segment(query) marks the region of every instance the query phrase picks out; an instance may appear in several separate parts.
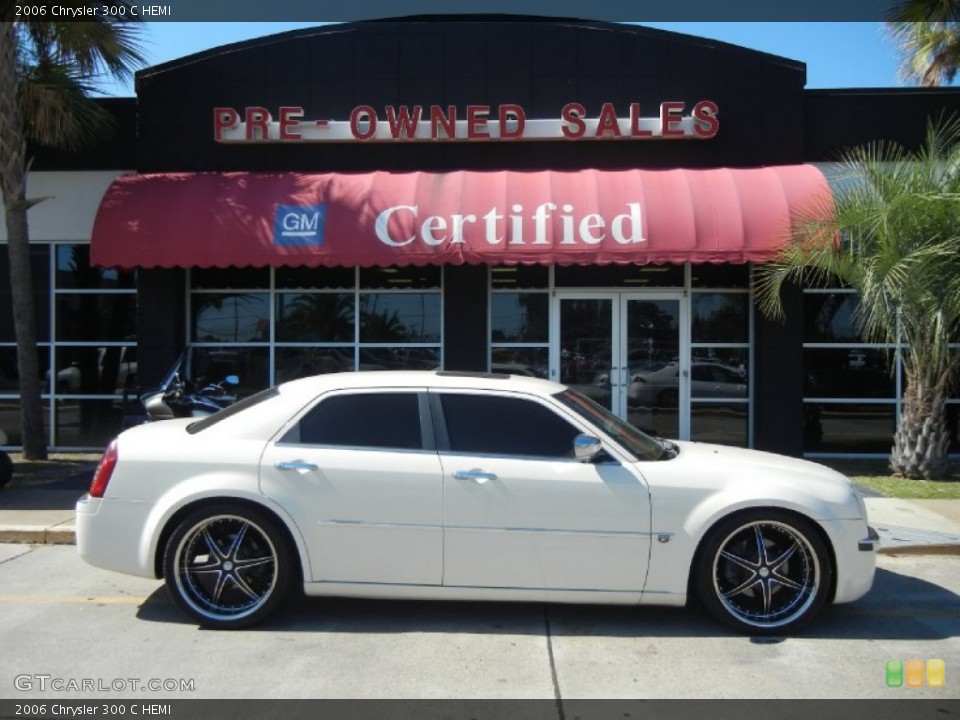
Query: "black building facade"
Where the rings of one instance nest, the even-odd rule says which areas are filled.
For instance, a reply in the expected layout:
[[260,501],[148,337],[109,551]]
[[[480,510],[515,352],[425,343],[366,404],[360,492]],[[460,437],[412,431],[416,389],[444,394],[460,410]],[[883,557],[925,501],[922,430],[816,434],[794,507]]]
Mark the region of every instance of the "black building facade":
[[[328,25],[211,50],[137,73],[135,100],[104,101],[118,118],[118,133],[109,143],[74,156],[38,151],[34,174],[65,190],[102,176],[95,224],[70,235],[69,206],[49,208],[35,240],[39,303],[48,321],[40,349],[49,401],[51,444],[62,448],[102,447],[123,422],[123,390],[153,384],[186,347],[197,380],[237,373],[248,391],[317,371],[418,368],[519,372],[571,383],[644,429],[665,436],[749,446],[797,455],[886,453],[898,414],[899,374],[889,370],[890,348],[862,344],[850,323],[856,297],[846,290],[789,290],[784,323],[766,320],[751,301],[750,277],[763,248],[706,252],[698,236],[686,244],[654,192],[617,217],[596,208],[636,170],[656,190],[662,174],[681,170],[688,185],[729,173],[746,183],[715,192],[764,187],[769,169],[781,169],[787,186],[812,166],[826,184],[842,149],[880,139],[918,147],[928,121],[960,110],[960,93],[950,89],[807,90],[803,63],[709,40],[628,25],[542,18],[456,16]],[[276,228],[252,209],[247,182],[303,178],[332,187],[342,178],[393,178],[420,172],[418,202],[401,202],[391,221],[416,215],[417,242],[375,222],[377,185],[351,209],[385,245],[426,250],[457,242],[456,231],[486,233],[486,245],[526,252],[516,263],[507,256],[402,256],[393,265],[379,255],[361,263],[301,254],[264,239],[262,260],[235,262],[229,247]],[[465,177],[463,188],[492,177],[509,188],[487,219],[467,206],[442,216],[421,198],[425,181],[447,188],[451,177]],[[590,172],[592,199],[528,194],[548,180]],[[620,235],[637,234],[637,254],[560,256],[563,245],[602,249],[618,224]],[[326,197],[327,246],[367,239],[334,237],[343,198]],[[688,203],[694,228],[720,202],[693,188]],[[14,368],[5,368],[0,405],[12,419],[18,392]],[[219,231],[217,217],[243,201],[250,215]],[[257,200],[283,206],[288,197],[264,184]],[[4,317],[0,353],[13,360],[12,330]],[[402,114],[419,117],[425,137],[409,138]],[[736,245],[723,235],[746,232],[719,222],[717,248]],[[211,175],[228,187],[203,205]],[[740,199],[741,225],[754,223],[749,198]],[[3,419],[7,446],[17,445],[17,427]],[[146,234],[142,226],[163,223],[163,233]],[[142,180],[125,186],[121,171]],[[384,136],[368,139],[377,124]]]

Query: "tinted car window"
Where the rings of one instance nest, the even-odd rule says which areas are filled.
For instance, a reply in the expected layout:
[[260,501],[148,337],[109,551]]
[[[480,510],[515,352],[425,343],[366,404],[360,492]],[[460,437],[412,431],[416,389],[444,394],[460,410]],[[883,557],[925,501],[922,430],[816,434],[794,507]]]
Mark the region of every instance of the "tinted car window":
[[421,449],[422,443],[418,396],[414,393],[363,393],[337,395],[323,400],[303,417],[299,424],[299,442],[309,444],[398,449]]
[[573,440],[580,431],[554,412],[535,402],[517,398],[460,394],[441,394],[441,400],[452,452],[544,457],[573,457]]
[[241,412],[279,395],[279,391],[275,385],[241,400],[213,414],[188,425],[186,429],[188,433],[194,434],[223,421]]

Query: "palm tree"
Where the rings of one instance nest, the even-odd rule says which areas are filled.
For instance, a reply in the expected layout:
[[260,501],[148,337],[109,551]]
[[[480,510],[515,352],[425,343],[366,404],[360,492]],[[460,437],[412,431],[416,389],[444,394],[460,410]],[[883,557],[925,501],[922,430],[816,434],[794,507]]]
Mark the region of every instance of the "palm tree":
[[904,81],[916,82],[924,86],[936,86],[952,83],[960,63],[960,0],[904,0],[888,14],[887,27],[897,45],[901,60],[899,74]]
[[[29,169],[28,143],[71,149],[109,130],[110,116],[88,97],[93,85],[104,73],[120,79],[129,77],[134,66],[143,62],[138,43],[140,25],[130,20],[130,13],[84,22],[54,22],[42,16],[30,21],[15,21],[15,3],[0,3],[0,188],[4,202],[20,389],[24,456],[28,459],[46,458],[46,439],[44,434],[32,284],[29,260],[28,210],[45,198],[26,198],[26,188]],[[65,0],[58,5],[80,7],[87,4],[81,0]],[[103,5],[117,7],[130,5],[125,0],[107,0]]]
[[855,319],[866,341],[896,344],[902,364],[905,384],[901,412],[891,451],[890,466],[893,473],[912,478],[940,478],[946,471],[949,439],[945,404],[960,367],[960,356],[948,346],[960,338],[960,121],[952,121],[928,124],[925,146],[914,153],[892,143],[878,143],[851,150],[844,156],[832,199],[826,199],[797,220],[794,241],[785,246],[775,261],[758,269],[756,289],[761,310],[773,317],[783,313],[778,294],[786,281],[826,286],[842,283],[860,293]]

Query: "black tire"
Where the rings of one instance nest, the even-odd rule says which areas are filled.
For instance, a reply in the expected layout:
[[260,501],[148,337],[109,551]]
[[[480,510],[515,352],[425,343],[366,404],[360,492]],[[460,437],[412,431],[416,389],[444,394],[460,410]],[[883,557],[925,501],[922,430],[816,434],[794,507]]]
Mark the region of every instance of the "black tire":
[[164,578],[169,591],[178,605],[204,627],[222,629],[232,629],[250,626],[263,620],[278,607],[289,593],[295,573],[296,554],[286,535],[273,518],[263,511],[241,504],[225,502],[201,508],[184,518],[167,540],[164,553]]
[[831,556],[820,532],[810,521],[779,510],[759,510],[738,514],[720,522],[705,539],[698,557],[694,578],[697,595],[706,608],[722,622],[742,632],[755,635],[775,635],[794,630],[807,622],[817,614],[827,599],[833,579]]
[[0,451],[0,488],[4,487],[11,479],[13,474],[13,463],[9,455],[5,451]]

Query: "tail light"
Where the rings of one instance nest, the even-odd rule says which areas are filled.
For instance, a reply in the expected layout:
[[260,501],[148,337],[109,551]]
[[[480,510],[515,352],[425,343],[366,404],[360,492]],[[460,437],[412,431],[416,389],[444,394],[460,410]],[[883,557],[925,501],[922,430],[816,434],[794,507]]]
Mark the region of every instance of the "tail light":
[[112,441],[102,456],[95,473],[89,491],[90,496],[96,498],[102,498],[109,482],[118,460],[118,454],[116,441]]

